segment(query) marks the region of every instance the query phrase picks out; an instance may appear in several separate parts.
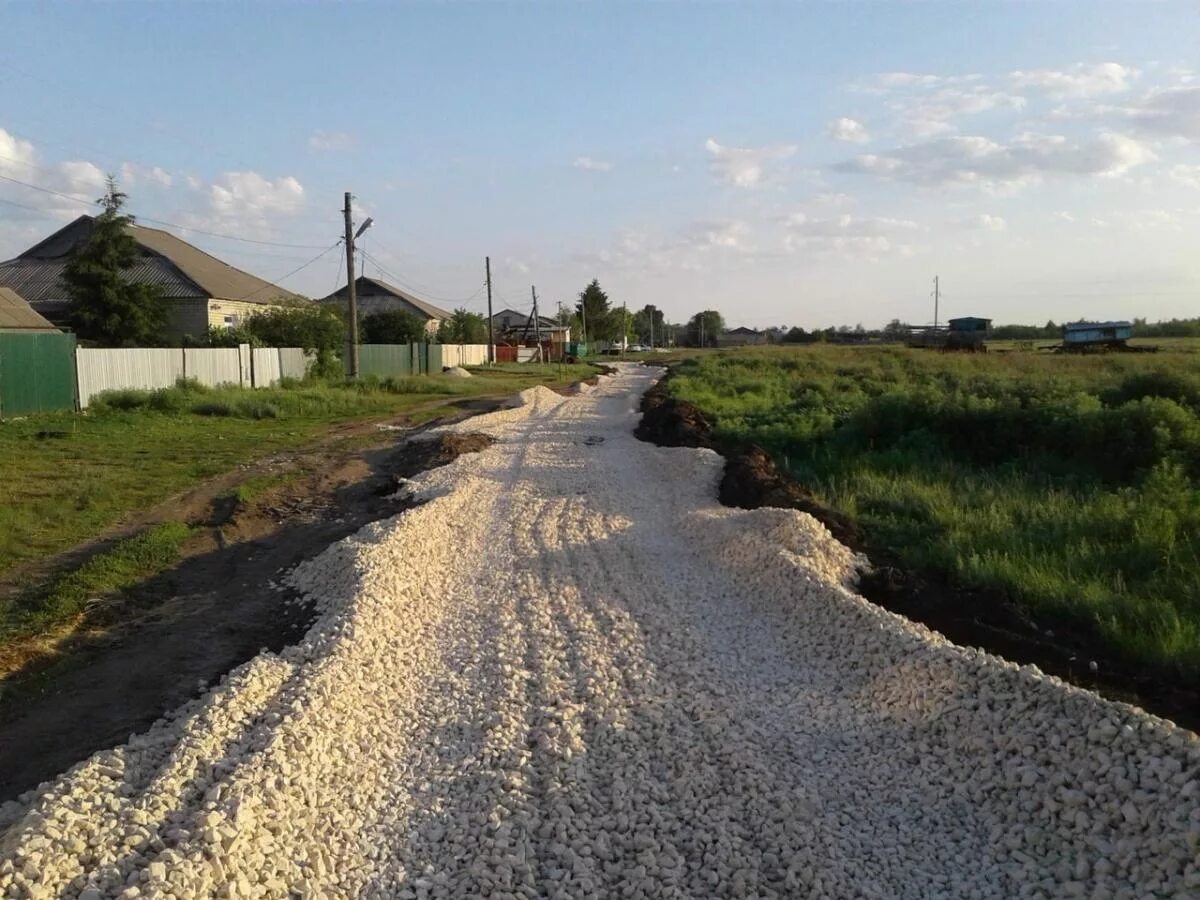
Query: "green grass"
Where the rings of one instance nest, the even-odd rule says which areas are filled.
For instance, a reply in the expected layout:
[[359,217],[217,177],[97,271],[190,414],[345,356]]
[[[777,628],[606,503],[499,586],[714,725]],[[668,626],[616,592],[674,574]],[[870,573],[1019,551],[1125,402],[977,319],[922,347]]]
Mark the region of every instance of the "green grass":
[[63,623],[83,612],[90,599],[108,595],[130,586],[165,569],[179,558],[181,546],[191,534],[191,528],[180,522],[167,522],[148,529],[134,536],[116,543],[106,551],[87,560],[76,570],[61,577],[42,590],[26,591],[5,608],[0,623],[0,641],[18,636],[39,633]]
[[712,353],[680,363],[669,389],[714,416],[722,440],[763,444],[823,500],[859,522],[872,546],[888,548],[913,567],[949,576],[964,585],[1001,589],[1045,622],[1061,627],[1087,625],[1129,659],[1175,667],[1192,675],[1200,673],[1200,356],[1186,349],[1142,355],[1067,356],[1029,353],[947,354],[898,348],[813,347]]
[[267,390],[211,389],[191,384],[155,391],[118,391],[101,396],[85,414],[50,414],[0,421],[0,573],[69,548],[184,489],[253,460],[309,444],[327,434],[331,426],[404,414],[419,422],[436,416],[438,400],[508,394],[537,384],[570,382],[596,373],[591,366],[524,366],[466,379],[432,376],[383,380],[367,378],[357,383],[294,383]]
[[293,471],[291,472],[275,473],[253,476],[247,479],[235,487],[232,494],[239,504],[245,505],[272,490],[292,482],[300,478],[302,473]]

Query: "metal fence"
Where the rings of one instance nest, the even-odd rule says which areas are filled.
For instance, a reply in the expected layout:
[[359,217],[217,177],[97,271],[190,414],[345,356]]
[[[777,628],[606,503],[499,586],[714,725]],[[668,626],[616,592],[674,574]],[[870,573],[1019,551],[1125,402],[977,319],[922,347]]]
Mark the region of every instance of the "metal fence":
[[0,333],[0,417],[11,417],[30,413],[75,409],[75,359],[76,343],[74,335],[54,333]]
[[[16,334],[0,333],[0,417],[47,410],[86,408],[100,392],[125,389],[148,390],[172,387],[183,377],[211,386],[269,387],[284,378],[304,378],[312,355],[299,348],[251,348],[248,344],[233,348],[183,348],[77,349],[73,334]],[[408,345],[360,345],[360,373],[365,376],[387,377],[438,373],[445,367],[486,364],[487,345],[441,345],[418,343]]]

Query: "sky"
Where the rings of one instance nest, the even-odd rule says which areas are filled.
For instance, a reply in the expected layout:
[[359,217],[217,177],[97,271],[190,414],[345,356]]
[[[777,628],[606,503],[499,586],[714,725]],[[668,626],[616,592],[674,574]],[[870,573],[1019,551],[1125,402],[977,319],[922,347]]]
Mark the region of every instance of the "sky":
[[1000,322],[1200,316],[1200,8],[1193,3],[1059,3],[545,2],[333,3],[0,3],[0,260],[17,254],[90,207],[113,172],[142,224],[168,229],[230,263],[309,296],[323,297],[345,278],[341,207],[345,190],[354,193],[356,221],[375,220],[359,242],[365,273],[400,285],[444,307],[485,311],[484,256],[491,256],[496,308],[529,309],[532,285],[549,314],[596,277],[616,304],[658,305],[673,322],[710,307],[733,326],[919,323],[933,320],[932,280],[941,278],[940,317],[977,314]]

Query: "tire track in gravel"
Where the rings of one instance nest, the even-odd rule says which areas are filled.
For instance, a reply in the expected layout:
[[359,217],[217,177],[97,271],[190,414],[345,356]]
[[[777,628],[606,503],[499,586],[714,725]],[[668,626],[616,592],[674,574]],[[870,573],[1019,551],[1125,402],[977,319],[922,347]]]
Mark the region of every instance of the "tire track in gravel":
[[426,503],[340,542],[290,576],[319,613],[312,629],[297,646],[259,657],[149,733],[86,762],[3,816],[13,822],[0,843],[0,888],[12,897],[203,896],[438,898],[463,897],[1144,897],[1200,895],[1200,747],[1194,737],[1152,717],[964,648],[869,604],[849,590],[857,561],[810,517],[792,510],[726,510],[714,501],[722,462],[709,451],[656,448],[633,439],[637,402],[655,373],[631,367],[570,401],[538,388],[523,395],[524,404],[446,430],[485,430],[498,440],[490,448],[414,478],[410,486]]

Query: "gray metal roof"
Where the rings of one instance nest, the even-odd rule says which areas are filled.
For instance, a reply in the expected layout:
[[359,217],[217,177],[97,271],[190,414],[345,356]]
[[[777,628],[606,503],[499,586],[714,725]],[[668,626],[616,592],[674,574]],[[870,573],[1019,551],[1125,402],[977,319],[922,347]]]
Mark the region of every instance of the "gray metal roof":
[[[127,228],[142,250],[142,258],[125,272],[133,282],[158,285],[167,299],[194,298],[198,297],[264,303],[299,299],[299,295],[229,265],[173,235],[161,230],[132,225]],[[75,249],[90,235],[93,219],[86,214],[27,250],[15,259],[0,263],[0,286],[10,287],[40,307],[45,303],[64,302],[68,299],[59,277]]]
[[[429,319],[444,320],[453,317],[451,313],[402,289],[376,278],[364,276],[360,276],[355,279],[356,293],[361,296],[373,295],[377,296],[381,293],[389,294],[407,303]],[[324,298],[319,302],[336,302],[345,300],[347,288],[343,286],[333,293]]]
[[0,330],[41,331],[58,331],[55,327],[46,319],[34,310],[19,294],[8,288],[0,287]]

